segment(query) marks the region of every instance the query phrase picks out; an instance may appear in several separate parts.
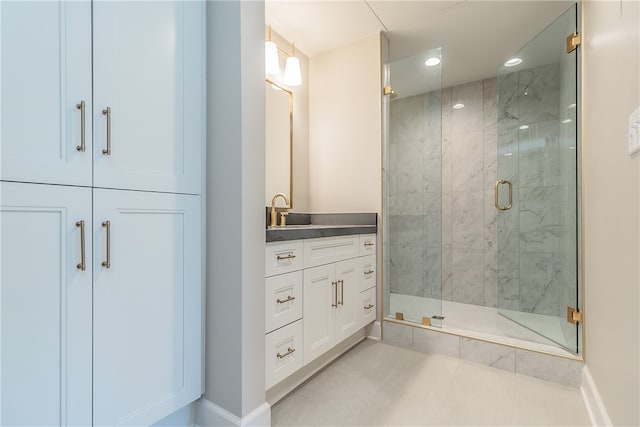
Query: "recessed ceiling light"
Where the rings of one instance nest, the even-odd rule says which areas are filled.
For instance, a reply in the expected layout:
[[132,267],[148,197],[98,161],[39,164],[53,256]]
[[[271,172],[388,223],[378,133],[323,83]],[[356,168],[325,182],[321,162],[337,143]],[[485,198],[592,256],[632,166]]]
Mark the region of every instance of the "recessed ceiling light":
[[508,152],[503,155],[505,156],[511,156],[514,154],[512,152]]
[[572,122],[572,120],[567,118],[567,119],[562,120],[562,122],[560,123],[567,124]]
[[432,58],[428,58],[425,62],[425,65],[430,67],[438,65],[441,61],[439,58],[435,57],[430,57]]
[[464,108],[464,104],[460,103],[458,103],[452,106],[453,109],[460,109]]
[[574,102],[572,105],[571,103],[568,107],[569,109],[573,109],[576,108],[576,104]]
[[504,63],[504,66],[509,67],[517,66],[518,65],[522,63],[522,59],[518,58],[511,58]]
[[520,130],[524,130],[529,129],[529,126],[527,125],[523,125],[519,127]]
[[570,145],[569,150],[574,150],[577,148],[575,146],[571,146]]

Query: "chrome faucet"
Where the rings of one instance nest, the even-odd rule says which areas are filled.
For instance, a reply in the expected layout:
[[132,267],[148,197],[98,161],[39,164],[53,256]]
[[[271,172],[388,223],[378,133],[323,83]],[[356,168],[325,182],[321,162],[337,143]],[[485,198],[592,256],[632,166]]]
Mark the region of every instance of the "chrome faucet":
[[288,209],[289,201],[288,197],[283,193],[276,193],[273,197],[272,199],[270,215],[270,226],[273,226],[272,227],[277,225],[277,214],[275,206],[276,199],[279,197],[283,198],[286,204],[285,210]]

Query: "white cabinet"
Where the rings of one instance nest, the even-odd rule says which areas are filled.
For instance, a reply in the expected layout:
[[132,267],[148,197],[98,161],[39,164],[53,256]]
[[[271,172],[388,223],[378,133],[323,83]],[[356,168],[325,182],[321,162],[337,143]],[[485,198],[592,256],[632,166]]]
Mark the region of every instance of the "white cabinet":
[[334,237],[310,239],[304,241],[304,267],[307,268],[339,261],[345,259],[356,257],[359,255],[359,235],[350,235],[352,236]]
[[295,322],[266,335],[266,349],[265,354],[266,360],[265,373],[265,383],[266,389],[270,388],[299,369],[303,366],[302,341],[302,319]]
[[0,15],[2,29],[1,136],[2,155],[1,180],[196,194],[201,193],[204,128],[204,2],[186,0],[159,2],[80,1],[23,2],[17,1],[0,2]]
[[266,278],[265,302],[265,333],[273,332],[272,331],[302,318],[302,271],[298,271]]
[[375,242],[376,234],[370,235],[353,235],[267,243],[265,252],[266,270],[266,297],[265,301],[266,321],[266,388],[270,388],[305,365],[314,360],[344,340],[375,319],[376,281],[376,255],[366,243]]
[[[0,179],[4,180],[90,186],[92,181],[91,108],[91,2],[84,1],[1,1],[0,5],[1,49],[1,69],[0,145],[2,149]],[[83,124],[81,110],[76,106],[84,101],[85,120]],[[82,134],[85,138],[85,151],[76,150],[82,145]]]
[[359,329],[359,320],[357,304],[358,288],[359,282],[358,278],[361,267],[360,260],[356,258],[339,262],[335,264],[336,274],[337,307],[335,309],[335,344],[339,343],[354,333]]
[[96,189],[94,193],[94,218],[93,222],[94,246],[94,333],[93,416],[95,425],[113,425],[120,424],[147,425],[198,398],[200,394],[201,342],[201,279],[200,234],[201,217],[199,196]]
[[202,142],[204,138],[204,2],[185,0],[181,1],[147,2],[97,1],[93,3],[93,72],[94,100],[93,104],[94,138],[94,187],[133,189],[196,194],[200,193],[201,182]]
[[357,296],[357,282],[360,261],[356,258],[304,270],[304,362],[307,364],[337,344],[351,335],[359,329],[359,316]]
[[[178,0],[162,2],[55,1],[0,1],[1,48],[0,175],[2,214],[2,247],[0,393],[0,424],[5,425],[149,425],[200,397],[202,378],[202,270],[201,200],[204,150],[204,77],[205,1]],[[85,270],[77,269],[81,252],[81,228],[75,225],[84,220]]]
[[303,285],[304,301],[303,309],[304,327],[303,337],[304,341],[303,351],[305,364],[321,355],[332,347],[335,341],[335,310],[337,303],[335,272],[335,265],[325,265],[308,269],[304,271]]
[[200,200],[197,196],[2,182],[1,189],[2,280],[0,290],[2,337],[0,418],[3,425],[148,425],[199,397],[201,381],[201,313]]
[[362,292],[366,290],[376,286],[376,255],[367,255],[359,258],[361,263],[361,269],[359,270],[361,275],[361,279],[358,283],[358,292]]
[[[2,326],[0,368],[2,387],[0,398],[0,424],[6,425],[91,425],[92,361],[92,276],[91,189],[86,188],[1,182],[0,187],[0,227],[1,243],[0,322]],[[84,245],[82,229],[75,224],[84,221]],[[85,266],[82,271],[83,245]]]
[[359,303],[358,310],[358,318],[359,327],[363,327],[368,324],[375,320],[376,316],[376,289],[375,287],[360,293]]
[[367,235],[360,235],[359,242],[359,252],[360,256],[371,255],[376,255],[376,248],[377,234],[369,234]]
[[265,273],[266,277],[282,274],[303,269],[303,244],[301,240],[292,240],[294,241],[273,242],[267,243],[265,254]]

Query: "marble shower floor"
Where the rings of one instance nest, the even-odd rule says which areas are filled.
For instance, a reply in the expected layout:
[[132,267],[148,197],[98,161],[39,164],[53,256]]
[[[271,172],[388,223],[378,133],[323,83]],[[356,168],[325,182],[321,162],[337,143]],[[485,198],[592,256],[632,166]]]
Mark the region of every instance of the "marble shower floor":
[[590,422],[579,390],[444,356],[417,352],[366,339],[285,398],[272,407],[272,426],[472,426],[491,425],[514,426],[589,426]]
[[[442,323],[442,329],[459,334],[525,348],[561,355],[572,355],[555,342],[563,342],[564,338],[558,318],[547,316],[530,314],[528,319],[522,319],[523,323],[530,324],[537,323],[536,328],[553,341],[544,337],[499,314],[497,309],[493,308],[421,297],[390,293],[390,313],[403,312],[406,321],[421,323],[422,316],[430,316],[434,314],[442,314],[445,318]],[[514,318],[527,316],[527,313],[514,312]]]

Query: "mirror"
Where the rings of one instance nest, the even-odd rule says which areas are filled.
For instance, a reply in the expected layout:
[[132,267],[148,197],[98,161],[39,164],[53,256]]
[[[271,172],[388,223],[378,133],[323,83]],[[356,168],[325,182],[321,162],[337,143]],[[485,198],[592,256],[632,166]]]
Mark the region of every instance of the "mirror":
[[292,92],[267,79],[265,83],[266,141],[266,169],[265,194],[266,206],[271,206],[272,197],[277,193],[283,193],[288,196],[290,203],[289,208],[293,207],[292,157],[293,141],[293,96]]

